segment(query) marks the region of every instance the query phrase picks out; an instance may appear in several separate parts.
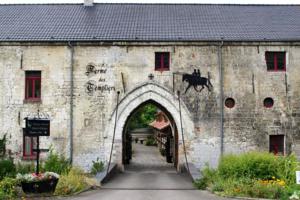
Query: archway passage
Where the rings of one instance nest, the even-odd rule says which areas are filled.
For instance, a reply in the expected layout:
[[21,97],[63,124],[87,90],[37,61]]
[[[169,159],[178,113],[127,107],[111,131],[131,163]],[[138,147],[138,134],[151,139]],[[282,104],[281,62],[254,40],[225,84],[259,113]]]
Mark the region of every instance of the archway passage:
[[178,133],[176,124],[172,116],[168,111],[168,110],[158,103],[153,100],[149,100],[144,102],[132,111],[127,119],[123,130],[122,139],[122,162],[126,170],[136,172],[148,171],[155,172],[155,171],[164,172],[176,171],[178,164]]
[[[135,87],[126,93],[124,95],[120,100],[117,107],[113,111],[107,124],[104,131],[106,139],[105,142],[105,152],[107,163],[111,157],[111,162],[116,164],[120,169],[124,168],[122,154],[124,129],[126,129],[127,122],[135,110],[146,103],[152,103],[158,106],[174,122],[177,132],[180,130],[180,134],[177,134],[178,138],[178,147],[177,168],[180,172],[180,167],[184,165],[183,142],[182,134],[187,142],[195,138],[194,124],[192,116],[183,101],[179,101],[179,97],[167,88],[164,87],[154,81],[149,81]],[[112,149],[112,144],[114,144],[113,148],[114,152],[112,155],[110,149]],[[188,150],[187,152],[188,161],[190,156]],[[178,106],[180,102],[181,107]]]
[[[177,173],[182,172],[181,168],[184,164],[184,160],[182,136],[184,134],[185,140],[189,141],[195,136],[194,129],[194,125],[192,117],[184,103],[179,101],[179,97],[167,88],[164,87],[154,81],[150,81],[137,86],[125,94],[124,95],[119,102],[118,107],[112,113],[108,124],[106,127],[105,131],[107,135],[107,149],[111,149],[113,138],[115,138],[113,148],[114,152],[112,158],[112,162],[116,163],[119,169],[124,169],[123,173],[119,173],[102,186],[103,188],[144,189],[193,189],[193,185],[190,176],[186,173]],[[172,151],[173,152],[172,162],[168,168],[169,170],[165,170],[161,171],[157,170],[147,171],[129,171],[130,164],[126,164],[126,157],[123,155],[126,154],[126,137],[125,139],[128,124],[130,117],[142,107],[148,104],[156,105],[155,106],[166,115],[170,122],[172,129],[172,135],[175,139],[170,143],[174,147]],[[143,158],[148,156],[142,153]],[[179,102],[181,102],[181,110],[179,106]],[[165,157],[163,163],[167,163]]]

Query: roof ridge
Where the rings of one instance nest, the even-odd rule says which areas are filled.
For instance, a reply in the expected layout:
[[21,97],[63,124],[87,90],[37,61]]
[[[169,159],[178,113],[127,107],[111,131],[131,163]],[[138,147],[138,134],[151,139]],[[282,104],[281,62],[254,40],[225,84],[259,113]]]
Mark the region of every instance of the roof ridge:
[[[222,6],[300,6],[300,2],[299,4],[249,4],[227,3],[219,3],[221,4],[215,3],[104,3],[96,2],[93,4],[100,5],[174,5],[178,6],[183,5],[203,5]],[[0,6],[7,6],[22,5],[26,6],[33,5],[82,5],[85,3],[11,3],[13,4],[7,3],[3,3],[5,4],[0,3]]]

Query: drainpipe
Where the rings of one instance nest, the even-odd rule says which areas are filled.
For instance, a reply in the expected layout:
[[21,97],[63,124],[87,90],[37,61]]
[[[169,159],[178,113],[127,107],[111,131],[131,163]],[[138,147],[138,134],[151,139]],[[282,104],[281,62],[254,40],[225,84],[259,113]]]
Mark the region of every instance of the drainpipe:
[[68,45],[69,49],[70,47],[70,117],[69,140],[69,161],[71,165],[73,161],[73,102],[74,84],[74,78],[73,74],[74,68],[74,48],[69,40]]
[[223,75],[222,58],[222,47],[224,43],[222,39],[221,42],[218,47],[218,58],[219,72],[220,90],[220,100],[219,98],[220,104],[220,157],[222,157],[224,152],[224,108],[223,104],[224,98],[223,83],[224,85]]

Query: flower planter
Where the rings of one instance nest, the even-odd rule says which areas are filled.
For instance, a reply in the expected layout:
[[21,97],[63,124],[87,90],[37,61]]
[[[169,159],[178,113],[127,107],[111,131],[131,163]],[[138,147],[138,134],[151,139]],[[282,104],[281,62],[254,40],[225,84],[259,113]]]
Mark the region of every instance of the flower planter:
[[22,188],[25,194],[26,193],[52,193],[54,192],[59,179],[53,178],[53,179],[37,181],[33,182],[21,182]]
[[24,193],[52,193],[54,192],[59,179],[59,175],[57,173],[51,172],[44,172],[46,173],[42,173],[36,174],[37,173],[27,174],[22,174],[18,173],[16,177],[17,180],[21,182],[22,190],[23,188]]

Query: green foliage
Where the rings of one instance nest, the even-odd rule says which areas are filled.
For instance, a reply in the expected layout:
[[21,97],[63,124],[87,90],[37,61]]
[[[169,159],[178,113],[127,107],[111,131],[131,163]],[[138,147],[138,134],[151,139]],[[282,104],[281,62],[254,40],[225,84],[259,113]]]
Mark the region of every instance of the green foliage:
[[26,174],[35,172],[35,164],[33,162],[29,163],[23,163],[19,162],[18,164],[17,162],[16,168],[16,172],[22,174]]
[[239,155],[228,155],[224,156],[221,160],[218,168],[220,175],[224,178],[237,178],[242,177],[262,179],[269,179],[273,177],[273,176],[277,177],[277,168],[279,163],[277,157],[272,154],[268,153],[252,152]]
[[300,186],[295,185],[295,172],[299,167],[299,163],[294,155],[286,156],[276,156],[270,153],[256,152],[251,152],[238,155],[226,155],[221,159],[217,169],[210,169],[207,165],[202,172],[202,178],[194,183],[200,189],[204,189],[208,187],[212,191],[223,195],[232,196],[241,196],[259,198],[271,198],[289,199],[290,196],[300,190]]
[[156,106],[155,106],[152,104],[147,104],[139,109],[138,111],[134,113],[132,117],[130,118],[129,127],[130,130],[138,128],[143,128],[148,127],[148,124],[153,121],[154,121],[156,112],[157,110]]
[[0,180],[1,180],[5,177],[14,177],[16,174],[16,168],[15,164],[14,164],[12,159],[3,159],[1,160],[0,161]]
[[206,164],[206,167],[202,170],[201,175],[202,173],[202,178],[195,181],[194,184],[197,188],[203,190],[205,189],[216,180],[217,176],[217,171],[214,169],[209,168],[208,164]]
[[220,190],[224,195],[229,196],[239,196],[256,198],[260,198],[277,199],[284,193],[285,188],[279,185],[275,184],[261,184],[257,181],[249,179],[229,179],[225,180],[223,179],[222,183],[218,183],[223,185],[221,190]]
[[298,166],[298,163],[295,155],[283,156],[274,156],[273,154],[265,152],[249,152],[239,155],[227,155],[222,158],[219,165],[218,170],[220,174],[223,178],[236,178],[243,177],[253,179],[270,179],[274,177],[281,179],[288,183],[295,182],[295,172]]
[[165,149],[160,149],[160,152],[163,157],[164,155],[165,157],[166,153]]
[[204,178],[199,179],[194,182],[194,186],[199,189],[201,190],[205,190],[208,186],[208,179],[206,177],[202,177]]
[[295,171],[300,170],[300,164],[297,159],[297,157],[293,154],[291,154],[291,155],[283,157],[277,157],[278,161],[278,164],[277,177],[284,180],[287,184],[288,185],[292,185],[295,183],[296,177]]
[[81,191],[87,188],[88,186],[88,184],[86,182],[86,176],[85,176],[83,171],[77,168],[71,168],[71,170],[66,174],[61,175],[59,179],[59,181],[56,187],[55,193],[53,194],[60,195],[68,195],[76,193]]
[[97,159],[96,161],[92,161],[93,163],[91,170],[91,174],[95,175],[99,172],[103,171],[104,169],[104,163],[97,158]]
[[[290,185],[285,188],[285,190],[281,196],[280,199],[284,200],[287,199],[297,199],[297,196],[299,200],[300,198],[300,185],[298,185],[294,183],[295,184]],[[295,198],[289,198],[293,196]]]
[[17,192],[16,187],[18,183],[17,180],[12,178],[7,177],[0,181],[0,199],[12,199],[16,198],[17,194]]
[[71,168],[71,166],[69,160],[64,157],[63,155],[59,155],[55,153],[51,150],[49,155],[47,159],[44,164],[43,169],[45,171],[54,172],[59,174],[68,173],[68,172]]
[[146,146],[152,146],[156,145],[156,142],[153,136],[148,136],[145,143]]

